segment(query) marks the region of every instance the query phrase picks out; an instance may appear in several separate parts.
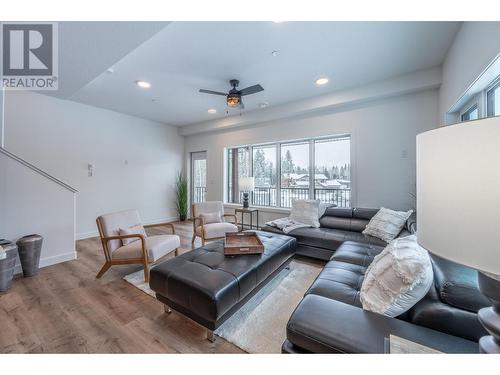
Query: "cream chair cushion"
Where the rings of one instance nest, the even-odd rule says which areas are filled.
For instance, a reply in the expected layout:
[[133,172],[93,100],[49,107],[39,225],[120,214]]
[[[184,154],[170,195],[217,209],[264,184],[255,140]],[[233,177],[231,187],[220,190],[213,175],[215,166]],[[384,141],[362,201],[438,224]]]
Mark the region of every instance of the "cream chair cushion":
[[[180,238],[176,235],[158,235],[156,236],[151,236],[146,238],[146,246],[148,254],[148,258],[149,262],[155,262],[155,261],[171,252],[180,246]],[[113,251],[112,256],[113,260],[121,259],[142,258],[142,241],[134,241]]]
[[[220,223],[213,223],[204,225],[205,233],[205,238],[208,239],[221,237],[225,237],[225,233],[234,233],[238,232],[238,227],[231,223],[225,222]],[[202,236],[202,230],[200,226],[196,229],[196,233],[198,236]]]

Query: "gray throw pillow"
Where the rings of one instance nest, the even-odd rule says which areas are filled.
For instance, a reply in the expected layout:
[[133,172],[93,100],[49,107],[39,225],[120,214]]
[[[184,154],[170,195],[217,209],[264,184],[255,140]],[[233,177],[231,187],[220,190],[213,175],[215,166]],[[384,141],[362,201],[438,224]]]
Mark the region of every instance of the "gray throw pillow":
[[406,212],[402,211],[395,211],[382,207],[371,219],[362,233],[368,235],[376,237],[383,240],[388,243],[398,236],[398,235],[406,224],[406,222],[413,212],[413,209]]
[[292,199],[292,208],[291,213],[289,218],[293,221],[299,223],[305,224],[317,228],[320,226],[319,219],[319,212],[320,200],[306,200]]

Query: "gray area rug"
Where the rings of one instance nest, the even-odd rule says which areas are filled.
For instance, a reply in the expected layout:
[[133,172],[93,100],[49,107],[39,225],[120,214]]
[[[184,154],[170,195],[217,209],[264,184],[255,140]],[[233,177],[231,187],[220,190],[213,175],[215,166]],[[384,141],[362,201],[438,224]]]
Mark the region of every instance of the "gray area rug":
[[[323,267],[319,264],[303,260],[292,260],[289,270],[285,269],[256,294],[241,308],[219,328],[214,333],[249,353],[280,353],[282,344],[286,337],[286,327],[287,321],[309,287],[320,272]],[[154,293],[144,281],[143,270],[124,276],[126,281],[155,298]]]

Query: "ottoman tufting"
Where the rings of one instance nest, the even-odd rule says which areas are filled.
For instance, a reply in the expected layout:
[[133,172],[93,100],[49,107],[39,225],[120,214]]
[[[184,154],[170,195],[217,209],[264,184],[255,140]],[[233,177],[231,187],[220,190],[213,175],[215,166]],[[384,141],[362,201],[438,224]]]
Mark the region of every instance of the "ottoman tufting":
[[296,240],[292,237],[273,233],[256,231],[264,245],[264,254],[228,256],[224,256],[224,240],[218,240],[168,260],[152,268],[150,274],[150,287],[156,293],[157,299],[164,303],[166,311],[173,309],[183,314],[207,328],[207,339],[214,341],[213,331],[233,314],[259,290],[278,273],[289,264],[295,254]]

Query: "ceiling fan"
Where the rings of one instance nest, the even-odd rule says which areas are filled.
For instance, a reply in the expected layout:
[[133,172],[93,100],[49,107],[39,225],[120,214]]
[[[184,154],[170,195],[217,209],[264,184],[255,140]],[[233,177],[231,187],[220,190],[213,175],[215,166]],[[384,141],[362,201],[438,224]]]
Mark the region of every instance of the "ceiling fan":
[[204,93],[216,95],[226,96],[226,104],[230,107],[234,108],[238,106],[243,109],[244,105],[241,97],[247,95],[254,94],[264,90],[260,84],[255,85],[239,90],[237,88],[239,84],[239,80],[233,79],[229,81],[232,88],[228,93],[226,93],[204,89],[200,89],[199,92]]

